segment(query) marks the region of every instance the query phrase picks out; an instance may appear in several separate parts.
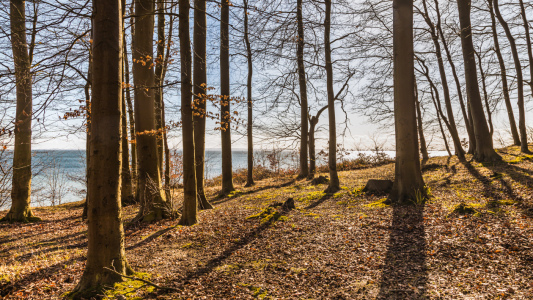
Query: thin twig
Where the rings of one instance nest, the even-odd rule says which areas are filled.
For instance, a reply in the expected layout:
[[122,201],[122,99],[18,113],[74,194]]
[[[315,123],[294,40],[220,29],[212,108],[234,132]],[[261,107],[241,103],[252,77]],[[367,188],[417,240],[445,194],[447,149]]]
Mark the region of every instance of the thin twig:
[[116,271],[106,267],[104,267],[104,269],[109,271],[122,277],[127,278],[133,280],[137,280],[145,283],[156,288],[166,290],[170,290],[179,292],[181,290],[179,290],[175,288],[163,286],[160,286],[150,281],[140,278],[132,276],[125,275],[117,272]]

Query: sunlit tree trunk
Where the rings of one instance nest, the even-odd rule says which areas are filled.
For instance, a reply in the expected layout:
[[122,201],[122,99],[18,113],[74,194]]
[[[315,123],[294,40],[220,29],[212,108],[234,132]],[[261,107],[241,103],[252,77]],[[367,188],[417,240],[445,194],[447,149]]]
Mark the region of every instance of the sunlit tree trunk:
[[496,28],[496,23],[493,5],[493,0],[488,1],[491,18],[491,23],[492,33],[494,44],[494,50],[497,56],[500,68],[501,81],[502,85],[502,90],[507,111],[513,141],[516,146],[520,145],[520,138],[516,124],[512,106],[510,99],[506,68],[504,60],[500,49],[499,42],[498,34]]
[[103,268],[110,268],[123,275],[132,271],[128,266],[125,255],[120,198],[121,172],[121,113],[122,91],[122,51],[121,8],[120,1],[102,0],[93,0],[94,11],[93,64],[93,91],[91,124],[89,182],[88,190],[90,199],[88,213],[88,244],[87,261],[83,275],[73,292],[69,296],[75,299],[88,298],[101,294],[104,286],[113,286],[114,282],[122,281],[121,276],[108,271]]
[[157,36],[156,45],[155,70],[155,88],[154,92],[155,100],[155,119],[157,135],[156,134],[157,152],[159,173],[163,175],[164,153],[164,146],[162,118],[163,110],[162,112],[163,90],[163,62],[165,53],[165,14],[164,16],[165,8],[164,0],[157,0],[157,23],[156,32]]
[[[325,0],[325,22],[324,20],[325,31],[324,35],[325,59],[327,82],[328,111],[329,131],[329,146],[328,163],[330,179],[327,191],[331,193],[340,190],[340,185],[337,172],[336,159],[336,152],[337,148],[336,141],[336,129],[335,108],[334,104],[335,100],[333,81],[333,72],[331,54],[330,32],[331,24],[331,0]],[[307,124],[307,116],[305,122]]]
[[32,175],[31,170],[31,147],[32,97],[32,81],[30,56],[28,52],[28,45],[26,39],[26,32],[25,1],[21,0],[12,0],[10,3],[10,14],[11,42],[15,68],[16,86],[16,114],[14,127],[15,139],[13,155],[13,176],[11,198],[12,201],[10,210],[2,220],[13,222],[26,222],[40,220],[34,216],[30,208],[31,182]]
[[300,172],[299,177],[304,178],[309,175],[308,162],[307,163],[308,157],[307,151],[308,147],[308,105],[307,88],[306,75],[304,61],[304,34],[302,6],[302,0],[297,0],[297,29],[298,33],[297,52],[298,73],[300,94],[301,117],[301,121],[300,166]]
[[492,141],[483,109],[478,83],[474,49],[472,39],[472,32],[470,18],[471,2],[466,0],[464,1],[457,1],[459,14],[461,33],[461,39],[465,73],[466,84],[471,112],[473,125],[476,141],[476,150],[474,156],[478,161],[489,161],[500,160],[501,158],[494,150]]
[[525,37],[528,54],[529,67],[530,71],[530,79],[529,83],[531,90],[532,96],[533,94],[533,52],[531,39],[530,34],[530,22],[527,18],[526,12],[523,0],[519,0],[521,12],[521,15],[525,32]]
[[490,110],[489,100],[488,98],[489,96],[487,90],[486,79],[486,75],[483,66],[481,56],[476,50],[475,52],[476,57],[477,55],[478,61],[478,65],[480,73],[482,86],[483,94],[483,100],[484,100],[487,113],[487,122],[488,120],[489,131],[491,138],[493,137],[494,129],[494,128],[492,120],[492,113]]
[[135,0],[135,34],[133,38],[133,69],[135,92],[135,110],[137,159],[138,163],[137,184],[137,199],[140,204],[140,208],[137,218],[146,221],[153,221],[172,216],[161,187],[161,179],[157,154],[155,114],[154,79],[153,41],[154,25],[154,0]]
[[[127,109],[129,121],[129,130],[131,141],[131,160],[132,180],[132,184],[134,189],[134,193],[136,194],[137,178],[137,157],[136,144],[135,123],[133,103],[131,95],[130,78],[130,71],[127,42],[124,33],[124,40],[123,38],[124,48],[124,63],[126,90],[126,99]],[[135,34],[133,18],[130,18],[130,27],[132,39],[132,50],[133,48],[133,37]],[[134,5],[131,5],[131,9],[130,13],[133,14]],[[135,200],[137,197],[135,194]]]
[[403,202],[415,198],[419,195],[423,195],[424,187],[420,166],[416,119],[416,103],[414,88],[415,84],[414,71],[413,28],[413,0],[393,0],[393,50],[394,72],[394,107],[396,146],[395,178],[389,201],[394,202]]
[[192,62],[190,45],[189,24],[189,0],[179,0],[179,34],[180,48],[181,70],[181,112],[182,122],[183,154],[183,180],[184,190],[183,213],[179,223],[181,225],[194,225],[197,221],[197,199],[195,165],[195,152],[193,114],[192,109]]
[[415,78],[415,95],[416,105],[417,125],[418,133],[419,137],[420,151],[424,160],[428,160],[429,158],[424,134],[422,117],[420,105],[419,96],[416,81],[416,76]]
[[524,91],[523,88],[523,77],[522,68],[519,56],[517,49],[515,40],[511,32],[508,24],[503,18],[500,12],[499,8],[499,4],[498,0],[494,0],[494,7],[495,13],[506,34],[507,39],[508,39],[515,67],[516,74],[517,92],[519,115],[519,129],[521,144],[521,151],[524,153],[530,153],[527,143],[527,130],[525,120]]
[[207,27],[206,20],[206,0],[195,0],[193,44],[194,48],[193,62],[194,70],[193,74],[194,78],[194,106],[195,114],[193,115],[194,125],[195,152],[196,168],[196,180],[199,205],[200,209],[209,209],[213,208],[206,198],[204,189],[205,167],[205,141],[206,119],[207,82],[206,67],[206,41],[207,35],[206,31]]
[[247,179],[246,186],[251,186],[254,184],[253,175],[253,115],[252,90],[252,81],[253,71],[252,52],[250,43],[249,39],[248,26],[248,1],[244,0],[244,38],[246,46],[247,56],[248,69],[247,84],[247,114],[248,112],[247,121],[248,119],[247,126]]
[[222,172],[222,194],[226,194],[234,190],[232,174],[231,132],[230,95],[230,76],[229,53],[229,0],[222,0],[220,30],[220,74],[221,96],[221,118],[220,122],[221,128]]

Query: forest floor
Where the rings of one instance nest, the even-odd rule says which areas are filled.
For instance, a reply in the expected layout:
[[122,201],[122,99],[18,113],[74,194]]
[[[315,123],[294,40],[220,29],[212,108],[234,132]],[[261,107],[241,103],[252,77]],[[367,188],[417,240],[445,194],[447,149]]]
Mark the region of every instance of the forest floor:
[[[326,185],[313,186],[309,181],[290,178],[275,178],[264,180],[249,188],[240,187],[227,198],[216,198],[216,190],[212,189],[210,198],[216,209],[200,212],[198,225],[187,227],[176,226],[178,220],[168,220],[152,224],[126,225],[126,253],[128,261],[140,277],[176,290],[163,290],[144,285],[139,281],[127,280],[106,294],[109,299],[415,299],[533,299],[533,156],[520,155],[516,146],[497,151],[504,157],[504,162],[494,163],[461,162],[455,157],[432,157],[423,167],[424,179],[433,197],[427,202],[404,206],[388,206],[382,201],[387,195],[369,195],[361,191],[368,179],[393,179],[394,164],[361,170],[340,172],[341,191],[334,194],[323,194]],[[74,288],[84,269],[87,241],[86,223],[81,219],[82,202],[59,206],[33,209],[43,222],[28,224],[0,224],[0,299],[56,299]],[[286,211],[267,208],[273,203],[285,201],[289,196],[295,199],[296,209]],[[123,209],[127,220],[135,216],[135,207],[127,207]]]

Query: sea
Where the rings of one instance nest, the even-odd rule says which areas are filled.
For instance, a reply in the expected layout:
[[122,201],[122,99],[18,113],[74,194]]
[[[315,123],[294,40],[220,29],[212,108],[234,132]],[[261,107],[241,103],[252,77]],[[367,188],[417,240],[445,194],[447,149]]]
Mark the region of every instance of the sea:
[[[34,207],[55,205],[82,200],[86,193],[86,183],[85,179],[86,167],[86,159],[85,150],[34,150],[32,160],[32,193],[31,200]],[[261,150],[254,153],[254,163],[273,168],[298,168],[298,152],[286,150],[280,151],[273,151]],[[221,175],[221,151],[217,149],[206,149],[206,180]],[[233,150],[232,154],[233,170],[247,168],[247,150]],[[0,210],[8,209],[10,203],[9,182],[3,185],[0,181],[0,194]],[[375,155],[373,151],[348,151],[343,155],[344,159],[354,158],[361,153],[368,155]],[[4,165],[2,170],[8,170],[5,166],[10,164],[11,158],[11,152],[5,151],[0,159],[0,163]],[[440,156],[447,155],[446,151],[431,151],[429,156]],[[317,165],[326,163],[324,156],[317,156]],[[395,156],[395,151],[382,151],[391,158]],[[181,153],[178,149],[175,153]]]

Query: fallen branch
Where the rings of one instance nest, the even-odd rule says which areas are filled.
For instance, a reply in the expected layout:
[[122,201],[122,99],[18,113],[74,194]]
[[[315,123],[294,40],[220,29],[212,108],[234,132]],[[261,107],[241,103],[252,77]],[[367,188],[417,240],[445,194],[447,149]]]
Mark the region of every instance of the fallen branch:
[[181,291],[175,288],[163,286],[158,285],[150,281],[140,278],[132,276],[125,275],[117,272],[116,271],[106,267],[104,267],[104,269],[109,271],[122,277],[127,278],[133,280],[137,280],[154,287],[159,289],[176,291],[178,292]]

